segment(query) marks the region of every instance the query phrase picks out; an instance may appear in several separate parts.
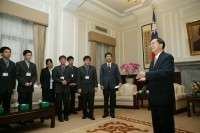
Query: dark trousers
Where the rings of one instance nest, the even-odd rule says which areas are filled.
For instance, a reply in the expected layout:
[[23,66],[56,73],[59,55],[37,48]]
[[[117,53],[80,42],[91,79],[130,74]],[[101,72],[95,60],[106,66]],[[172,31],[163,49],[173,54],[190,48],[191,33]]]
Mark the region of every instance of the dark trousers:
[[69,113],[69,94],[70,96],[69,92],[67,93],[56,93],[56,109],[58,117],[62,117],[62,102],[64,106],[64,116],[67,117]]
[[151,104],[151,110],[153,126],[154,133],[173,133],[175,132],[174,127],[175,129],[174,124],[174,118],[173,116],[174,106],[173,104],[167,105],[159,105],[159,106]]
[[[81,94],[82,98],[82,102],[83,100],[82,105],[83,111],[83,115],[86,116],[92,117],[94,112],[94,93],[87,92],[86,94]],[[88,112],[87,108],[88,110],[89,108],[89,114]]]
[[27,90],[22,91],[18,92],[18,103],[21,104],[29,104],[29,107],[31,110],[32,106],[32,95],[33,91],[28,90],[28,87]]
[[45,101],[50,103],[54,103],[55,99],[55,90],[53,89],[42,89],[42,101]]
[[115,114],[116,98],[116,90],[114,89],[110,89],[109,87],[104,89],[103,88],[104,100],[104,114],[108,114],[109,113],[108,108],[108,101],[110,97],[110,114],[113,115]]
[[11,97],[12,93],[4,92],[6,93],[0,93],[0,104],[2,104],[2,107],[6,108],[4,109],[9,109],[10,107]]
[[75,111],[75,94],[77,90],[76,87],[70,87],[70,111]]

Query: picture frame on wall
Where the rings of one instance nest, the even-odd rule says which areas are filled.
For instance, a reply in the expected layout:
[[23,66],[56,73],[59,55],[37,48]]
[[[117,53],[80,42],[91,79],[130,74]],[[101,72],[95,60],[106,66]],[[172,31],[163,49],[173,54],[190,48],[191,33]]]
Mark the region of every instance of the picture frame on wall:
[[196,20],[196,21],[186,23],[187,32],[188,36],[189,47],[190,51],[190,55],[200,55],[200,20]]
[[149,24],[143,25],[141,26],[142,40],[143,56],[143,65],[144,69],[149,69],[150,64],[152,60],[152,54],[151,50],[149,46],[150,46],[151,39],[152,25],[150,22]]

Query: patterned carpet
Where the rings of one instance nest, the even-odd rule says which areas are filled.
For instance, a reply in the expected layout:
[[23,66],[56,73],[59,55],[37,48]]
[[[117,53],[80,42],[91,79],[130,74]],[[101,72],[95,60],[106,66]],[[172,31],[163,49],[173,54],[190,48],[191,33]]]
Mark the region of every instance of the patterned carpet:
[[[123,117],[119,116],[115,118],[117,119],[112,119],[112,118],[104,120],[104,121],[99,122],[82,127],[65,132],[63,133],[134,133],[153,133],[152,124],[152,123],[139,120],[131,118]],[[175,133],[194,133],[192,132],[175,128]]]

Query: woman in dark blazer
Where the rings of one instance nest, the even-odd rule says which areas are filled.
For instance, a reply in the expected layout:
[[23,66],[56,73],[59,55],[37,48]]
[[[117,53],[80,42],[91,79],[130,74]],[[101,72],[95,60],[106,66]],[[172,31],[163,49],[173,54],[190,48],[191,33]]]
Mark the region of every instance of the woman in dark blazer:
[[46,101],[52,103],[54,103],[55,98],[55,94],[54,83],[52,78],[53,64],[52,59],[46,59],[46,67],[41,70],[40,79],[41,86],[42,90],[42,101]]

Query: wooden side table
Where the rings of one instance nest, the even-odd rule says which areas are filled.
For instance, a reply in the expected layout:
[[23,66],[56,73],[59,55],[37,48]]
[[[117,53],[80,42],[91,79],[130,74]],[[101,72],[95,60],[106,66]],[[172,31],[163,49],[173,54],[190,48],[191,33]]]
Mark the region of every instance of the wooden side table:
[[148,110],[150,110],[150,106],[149,97],[149,93],[137,93],[137,97],[136,95],[137,99],[136,101],[138,102],[136,104],[138,110],[139,108],[139,100],[141,100],[141,105],[143,108],[143,100],[148,100]]
[[200,102],[200,97],[192,96],[187,96],[187,109],[188,117],[191,117],[190,108],[190,103],[192,103],[193,114],[194,112],[195,114],[195,104],[193,103],[197,102]]

